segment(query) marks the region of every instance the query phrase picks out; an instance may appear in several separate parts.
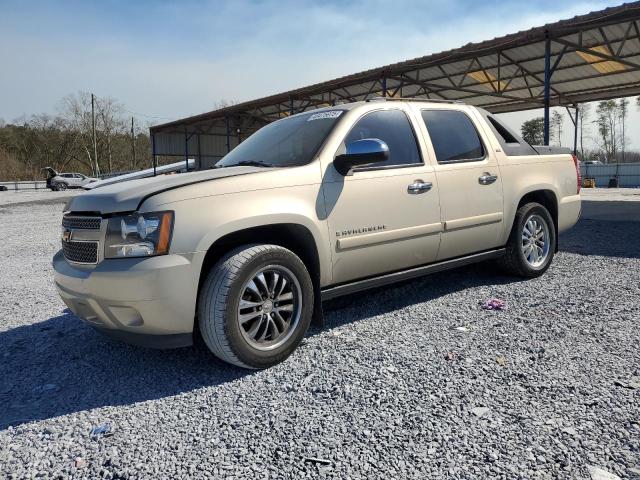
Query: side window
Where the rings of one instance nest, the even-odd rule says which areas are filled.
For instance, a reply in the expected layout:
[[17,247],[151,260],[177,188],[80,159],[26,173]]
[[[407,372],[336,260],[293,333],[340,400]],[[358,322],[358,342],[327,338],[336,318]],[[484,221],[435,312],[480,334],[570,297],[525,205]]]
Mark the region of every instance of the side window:
[[381,164],[376,164],[375,167],[382,167],[417,164],[421,164],[422,160],[418,148],[414,132],[409,120],[404,112],[400,110],[383,110],[368,113],[357,122],[345,139],[345,144],[362,139],[375,138],[383,141],[389,146],[389,157],[387,161]]
[[470,118],[464,112],[452,110],[423,110],[421,113],[431,139],[438,163],[473,161],[483,160],[485,154],[484,148],[477,131]]

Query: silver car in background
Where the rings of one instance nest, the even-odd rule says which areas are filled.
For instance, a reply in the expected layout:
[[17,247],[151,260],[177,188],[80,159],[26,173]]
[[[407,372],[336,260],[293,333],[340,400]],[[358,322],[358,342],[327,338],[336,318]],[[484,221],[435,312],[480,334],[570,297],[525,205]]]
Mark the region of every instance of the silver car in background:
[[99,180],[96,178],[86,176],[80,173],[59,173],[49,166],[44,169],[47,173],[47,187],[54,191],[63,191],[69,188],[81,188],[91,183]]

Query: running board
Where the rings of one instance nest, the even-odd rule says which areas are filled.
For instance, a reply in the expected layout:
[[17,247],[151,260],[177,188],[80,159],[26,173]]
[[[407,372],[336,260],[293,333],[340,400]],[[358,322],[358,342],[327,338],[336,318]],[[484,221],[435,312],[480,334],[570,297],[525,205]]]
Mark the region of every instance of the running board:
[[332,287],[322,290],[321,295],[323,301],[369,289],[399,282],[410,279],[416,278],[443,271],[464,266],[486,260],[498,258],[504,255],[505,249],[502,248],[444,261],[410,269],[382,275]]

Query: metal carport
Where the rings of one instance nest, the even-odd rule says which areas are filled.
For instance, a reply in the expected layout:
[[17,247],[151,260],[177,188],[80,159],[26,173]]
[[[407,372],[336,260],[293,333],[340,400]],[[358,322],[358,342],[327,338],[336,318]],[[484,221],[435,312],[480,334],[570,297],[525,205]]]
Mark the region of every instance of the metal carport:
[[471,43],[459,48],[373,69],[324,82],[151,127],[153,165],[159,156],[170,157],[195,158],[199,168],[208,168],[254,131],[272,121],[310,109],[376,97],[398,97],[455,100],[482,107],[495,113],[541,108],[545,110],[545,144],[549,142],[549,106],[578,107],[579,103],[640,94],[640,2],[633,2],[478,43]]

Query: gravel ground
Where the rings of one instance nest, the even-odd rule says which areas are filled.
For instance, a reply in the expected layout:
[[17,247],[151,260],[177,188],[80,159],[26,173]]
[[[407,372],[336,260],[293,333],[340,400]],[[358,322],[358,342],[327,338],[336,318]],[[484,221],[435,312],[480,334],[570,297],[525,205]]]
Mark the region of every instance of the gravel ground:
[[[325,330],[313,330],[296,353],[284,363],[266,371],[248,372],[218,362],[201,346],[173,351],[151,351],[108,341],[65,310],[52,285],[50,260],[58,245],[61,204],[49,204],[37,202],[0,207],[0,356],[0,477],[5,478],[381,478],[463,478],[590,479],[607,472],[623,478],[640,478],[640,285],[640,202],[629,204],[623,220],[610,221],[598,214],[592,218],[588,201],[580,224],[561,238],[562,251],[545,277],[525,282],[502,275],[486,264],[441,274],[327,304]],[[478,304],[494,296],[507,301],[507,311],[483,311]],[[112,432],[92,438],[90,428],[110,422]],[[621,205],[610,201],[611,210]]]
[[0,192],[0,208],[9,206],[51,204],[60,204],[60,208],[71,198],[76,195],[83,192],[82,190],[69,190],[62,192],[55,192],[48,190],[22,190],[18,191],[8,191]]

